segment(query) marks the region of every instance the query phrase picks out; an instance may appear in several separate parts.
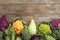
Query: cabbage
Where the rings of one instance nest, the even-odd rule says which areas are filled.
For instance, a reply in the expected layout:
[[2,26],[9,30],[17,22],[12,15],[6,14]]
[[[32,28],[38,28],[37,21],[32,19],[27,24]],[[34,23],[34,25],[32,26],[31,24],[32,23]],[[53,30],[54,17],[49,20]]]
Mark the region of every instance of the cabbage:
[[51,20],[50,23],[52,26],[53,31],[54,30],[58,28],[58,24],[60,23],[60,19],[53,19],[55,20]]
[[57,30],[53,30],[52,36],[57,40],[60,40],[60,24],[58,24],[58,26]]
[[0,30],[3,31],[7,28],[9,24],[8,25],[8,21],[7,21],[5,16],[2,16],[0,20]]
[[33,35],[30,40],[40,40],[40,36],[38,35]]
[[41,22],[38,28],[38,33],[41,34],[51,34],[52,32],[50,26],[47,22]]

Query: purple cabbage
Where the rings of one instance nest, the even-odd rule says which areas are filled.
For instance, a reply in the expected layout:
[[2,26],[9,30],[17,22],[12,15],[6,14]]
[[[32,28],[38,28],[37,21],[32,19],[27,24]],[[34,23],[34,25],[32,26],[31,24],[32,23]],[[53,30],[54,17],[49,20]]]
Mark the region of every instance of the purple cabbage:
[[2,16],[0,20],[0,31],[4,31],[8,26],[8,22],[5,16]]
[[53,29],[56,30],[58,27],[59,22],[60,24],[60,19],[55,19],[51,21],[50,20],[50,24],[51,24]]
[[40,40],[40,36],[38,35],[33,35],[30,40]]

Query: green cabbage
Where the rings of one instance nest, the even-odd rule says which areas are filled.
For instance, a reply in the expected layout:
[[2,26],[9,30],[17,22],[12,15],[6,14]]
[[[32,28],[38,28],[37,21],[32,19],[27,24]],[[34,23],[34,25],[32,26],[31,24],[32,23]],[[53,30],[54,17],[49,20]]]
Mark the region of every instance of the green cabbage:
[[51,34],[52,32],[50,26],[47,22],[41,22],[38,28],[38,33],[41,34]]

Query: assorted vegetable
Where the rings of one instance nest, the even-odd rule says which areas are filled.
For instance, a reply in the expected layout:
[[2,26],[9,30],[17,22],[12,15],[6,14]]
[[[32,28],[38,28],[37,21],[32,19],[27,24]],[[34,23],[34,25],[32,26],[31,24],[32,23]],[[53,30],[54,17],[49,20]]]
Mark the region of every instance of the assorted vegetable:
[[40,26],[36,26],[35,22],[32,18],[30,23],[29,24],[29,26],[25,21],[25,20],[19,17],[15,18],[12,22],[9,23],[6,18],[6,16],[2,16],[0,19],[0,40],[60,40],[60,19],[54,19],[48,22],[43,21],[38,25]]

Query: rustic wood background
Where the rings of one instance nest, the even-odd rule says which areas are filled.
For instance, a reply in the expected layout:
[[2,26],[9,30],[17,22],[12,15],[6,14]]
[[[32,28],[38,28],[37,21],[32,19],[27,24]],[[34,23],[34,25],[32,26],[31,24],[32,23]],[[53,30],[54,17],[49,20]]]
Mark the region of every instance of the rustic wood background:
[[9,22],[12,21],[13,18],[20,17],[24,18],[27,22],[28,24],[31,19],[32,19],[36,20],[35,21],[37,25],[41,20],[48,20],[46,19],[50,20],[50,18],[59,18],[60,16],[60,0],[0,0],[0,18],[2,15],[6,15],[7,18]]

